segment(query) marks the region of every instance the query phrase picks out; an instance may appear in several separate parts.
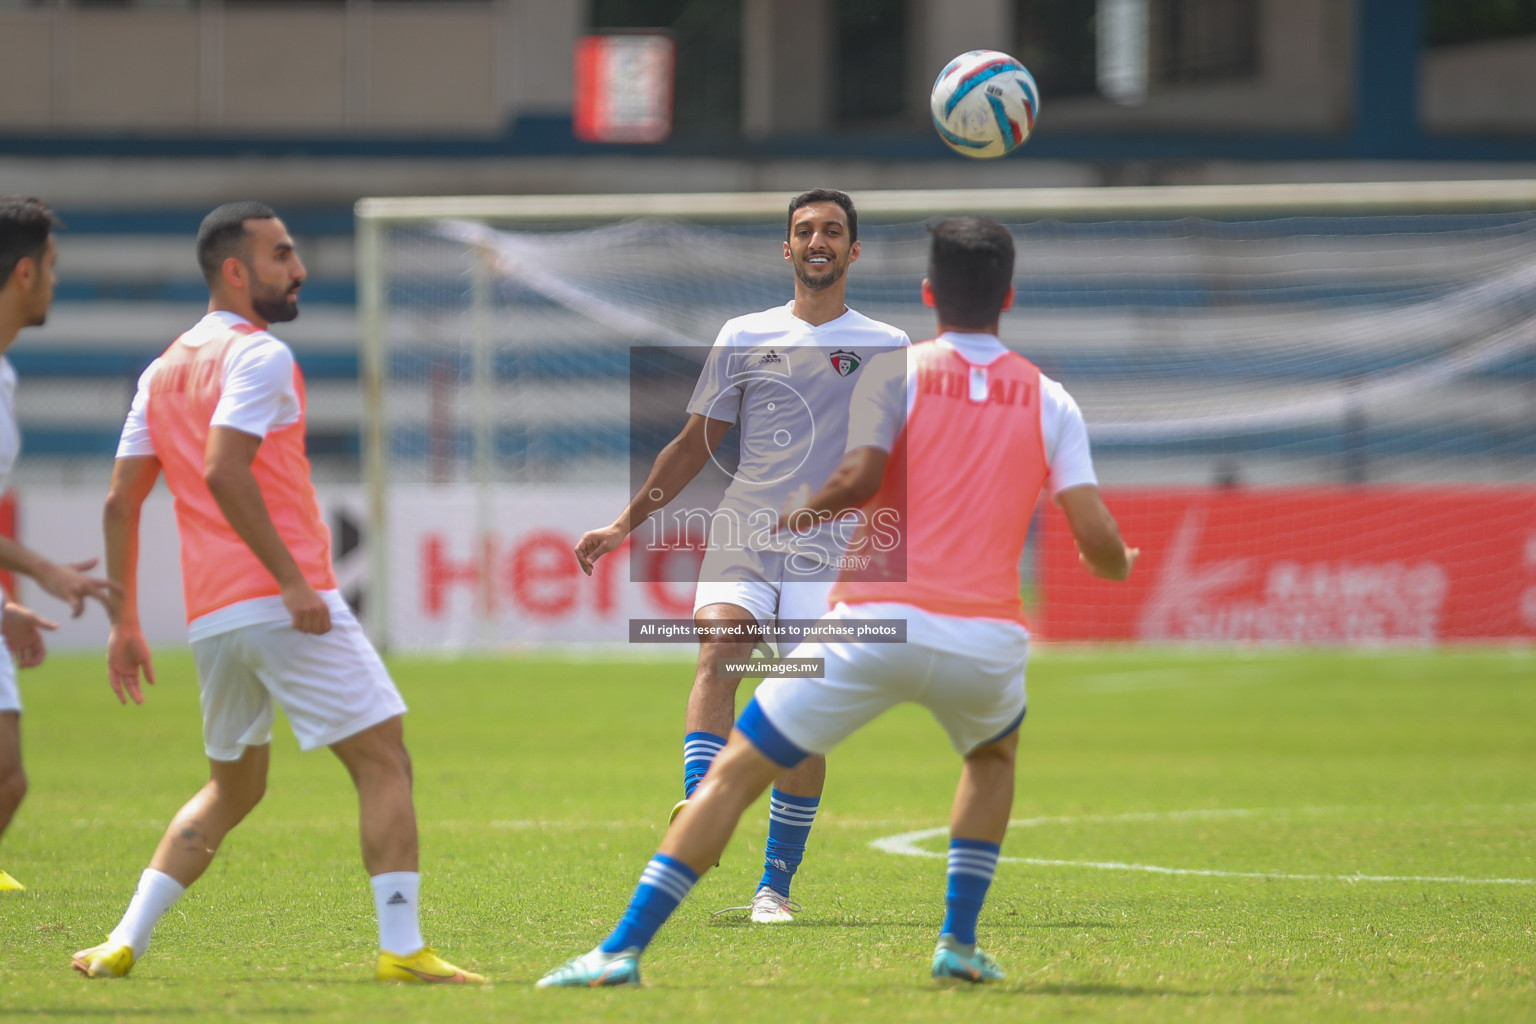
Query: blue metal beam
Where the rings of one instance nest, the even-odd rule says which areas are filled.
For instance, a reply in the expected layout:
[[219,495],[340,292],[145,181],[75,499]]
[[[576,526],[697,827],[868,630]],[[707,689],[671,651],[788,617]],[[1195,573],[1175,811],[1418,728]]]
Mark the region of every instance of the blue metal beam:
[[1419,64],[1423,38],[1424,0],[1357,0],[1355,52],[1355,90],[1354,133],[1359,156],[1377,158],[1406,158],[1424,148],[1419,116]]

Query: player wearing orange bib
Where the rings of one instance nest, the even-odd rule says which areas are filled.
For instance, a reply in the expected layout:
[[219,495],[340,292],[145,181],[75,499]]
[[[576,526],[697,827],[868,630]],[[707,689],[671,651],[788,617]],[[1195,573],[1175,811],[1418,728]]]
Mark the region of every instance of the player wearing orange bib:
[[410,762],[401,731],[405,703],[335,585],[328,532],[320,516],[305,450],[305,384],[291,351],[265,328],[295,318],[304,269],[285,227],[270,208],[256,203],[231,203],[210,212],[199,232],[196,253],[212,293],[208,313],[151,364],[142,377],[120,441],[105,513],[108,572],[123,592],[113,603],[108,654],[109,679],[120,701],[141,703],[140,676],[153,683],[150,653],[139,626],[136,587],[140,508],[162,471],[174,499],[190,638],[198,672],[210,780],[174,817],[142,876],[123,919],[103,944],[76,953],[72,965],[88,977],[122,977],[144,955],[156,922],[207,868],[224,837],[256,806],[265,791],[274,703],[283,708],[304,750],[328,745],[346,767],[358,789],[363,858],[374,892],[381,941],[376,973],[379,980],[453,982],[484,980],[441,960],[421,939],[417,906],[420,882]]
[[[1062,506],[1088,570],[1116,581],[1127,576],[1138,552],[1125,546],[1098,492],[1081,415],[1067,392],[997,340],[999,316],[1012,302],[1013,241],[996,221],[966,217],[935,224],[924,300],[938,309],[938,338],[877,357],[853,394],[845,459],[814,497],[803,487],[786,504],[782,523],[799,530],[858,509],[869,532],[856,536],[849,550],[871,554],[866,568],[838,579],[823,626],[856,626],[862,621],[904,619],[906,643],[806,643],[795,655],[825,659],[825,678],[766,679],[738,720],[726,747],[646,868],[627,912],[604,944],[545,975],[542,986],[637,984],[642,950],[701,874],[716,862],[743,813],[775,776],[813,754],[823,754],[893,705],[911,700],[931,710],[965,761],[952,812],[946,917],[932,963],[934,977],[980,982],[1004,977],[996,963],[976,945],[975,929],[1011,813],[1018,728],[1025,711],[1024,673],[1028,636],[1019,595],[1018,565],[1035,500],[1047,489]],[[897,523],[899,542],[876,544]]]

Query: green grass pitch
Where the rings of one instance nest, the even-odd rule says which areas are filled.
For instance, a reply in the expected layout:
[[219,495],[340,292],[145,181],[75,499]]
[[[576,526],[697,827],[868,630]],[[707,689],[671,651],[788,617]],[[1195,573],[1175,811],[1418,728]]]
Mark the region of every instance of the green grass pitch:
[[1536,1018],[1536,653],[1523,651],[1344,653],[1041,652],[1032,660],[1013,828],[980,927],[982,942],[1011,973],[1008,981],[976,990],[939,987],[926,976],[944,892],[941,836],[895,837],[942,828],[959,766],[938,728],[917,708],[898,709],[833,754],[822,812],[794,893],[807,908],[794,925],[763,929],[709,913],[748,900],[758,875],[767,812],[754,808],[717,871],[704,878],[646,956],[644,990],[533,990],[543,971],[597,943],[620,912],[679,792],[682,711],[691,665],[542,659],[395,660],[416,768],[428,941],[495,984],[461,989],[380,986],[370,980],[375,941],[370,895],[356,852],[354,800],[342,769],[328,753],[301,755],[280,721],[267,802],[227,842],[212,870],[164,920],[149,954],[124,982],[87,982],[68,970],[68,957],[113,926],[167,818],[204,777],[191,658],[166,651],[145,707],[118,707],[97,658],[59,656],[24,677],[24,742],[32,793],[0,848],[0,863],[31,888],[0,897],[0,1020],[495,1021],[596,1020],[797,1021],[1510,1021]]

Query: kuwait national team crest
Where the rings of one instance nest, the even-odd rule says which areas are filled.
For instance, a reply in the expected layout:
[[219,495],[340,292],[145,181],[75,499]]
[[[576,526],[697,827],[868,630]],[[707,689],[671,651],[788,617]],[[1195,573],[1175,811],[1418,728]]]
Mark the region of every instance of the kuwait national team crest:
[[836,350],[828,356],[832,366],[840,376],[846,377],[853,373],[860,365],[860,357],[855,353],[844,350]]

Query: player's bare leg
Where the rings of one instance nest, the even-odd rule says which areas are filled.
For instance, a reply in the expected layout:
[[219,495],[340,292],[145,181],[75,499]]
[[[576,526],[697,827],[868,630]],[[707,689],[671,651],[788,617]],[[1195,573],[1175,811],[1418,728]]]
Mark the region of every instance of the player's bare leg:
[[1016,728],[1006,736],[970,751],[965,760],[951,815],[946,917],[934,956],[932,972],[935,977],[976,982],[1002,979],[1005,973],[976,944],[976,922],[994,873],[1002,841],[1006,833],[1013,802],[1018,732]]
[[[754,631],[752,639],[729,639],[755,627],[755,620],[747,610],[734,605],[716,604],[699,609],[694,620],[701,631],[720,628],[722,633],[701,635],[700,649],[694,684],[689,696],[685,718],[687,732],[706,732],[721,736],[729,736],[736,716],[736,698],[742,676],[738,675],[724,676],[719,671],[720,661],[747,660],[754,650],[758,634]],[[813,754],[795,768],[783,771],[776,781],[776,788],[798,796],[820,797],[825,779],[825,757]]]
[[[27,782],[22,764],[19,723],[19,711],[0,712],[0,838],[2,838],[11,820],[26,794]],[[21,884],[4,871],[0,869],[0,891],[24,888]]]
[[735,701],[741,674],[722,674],[721,663],[727,660],[744,660],[750,657],[760,635],[755,618],[747,609],[732,604],[716,603],[699,608],[694,615],[700,638],[697,666],[685,713],[684,770],[685,797],[672,808],[671,820],[675,819],[691,797],[724,746],[735,717]]
[[1016,728],[1005,737],[972,750],[965,758],[952,810],[950,829],[952,837],[982,840],[1000,845],[1005,837],[1013,805],[1017,748],[1019,732]]
[[826,774],[824,757],[820,755],[813,755],[808,757],[799,765],[782,773],[774,782],[774,788],[784,793],[797,796],[819,798],[823,790]]
[[185,888],[194,883],[207,869],[226,835],[258,805],[265,792],[270,752],[269,745],[246,747],[241,759],[234,761],[210,761],[210,779],[173,817],[150,862],[150,868],[168,876]]
[[392,872],[417,872],[419,863],[418,838],[412,793],[412,769],[409,754],[404,744],[402,719],[397,716],[332,745],[331,749],[347,768],[357,789],[359,801],[359,821],[363,862],[370,875]]
[[641,875],[637,890],[616,928],[600,946],[548,973],[538,983],[539,987],[590,987],[639,984],[639,958],[658,930],[705,871],[717,862],[745,811],[784,769],[758,751],[745,736],[735,730],[693,797],[673,821],[662,844]]
[[[755,618],[745,607],[721,603],[708,605],[696,611],[695,622],[701,632],[699,661],[687,708],[685,750],[685,786],[695,786],[704,775],[705,753],[712,757],[731,730],[741,676],[722,674],[721,661],[748,659],[760,637]],[[798,906],[789,899],[789,886],[802,858],[806,841],[824,785],[826,760],[818,755],[806,758],[798,767],[782,772],[774,785],[774,798],[770,806],[770,826],[764,873],[749,909],[753,920],[759,923],[783,923],[791,921]],[[687,801],[674,807],[674,817]]]
[[0,836],[2,836],[26,794],[27,782],[22,762],[19,723],[20,713],[15,711],[0,712]]
[[210,779],[177,813],[168,826],[146,870],[142,874],[124,916],[103,944],[76,952],[71,966],[91,978],[123,978],[149,948],[152,932],[163,915],[207,869],[226,835],[258,805],[265,792],[270,749],[266,744],[246,748],[240,759],[233,761],[210,760]]
[[695,623],[700,632],[699,654],[694,683],[687,703],[685,726],[689,732],[706,732],[722,737],[728,736],[735,719],[735,701],[742,675],[722,675],[719,670],[721,660],[744,660],[750,657],[760,636],[755,619],[747,609],[728,604],[712,604],[699,609],[695,614]]
[[418,833],[412,793],[412,763],[403,739],[403,718],[395,716],[337,743],[330,747],[347,769],[358,792],[362,858],[370,877],[379,925],[380,947],[376,976],[379,980],[414,982],[481,982],[485,978],[453,966],[427,947],[420,933],[419,910],[420,881]]
[[670,827],[660,847],[660,852],[684,863],[701,875],[718,861],[744,813],[785,770],[761,753],[738,731],[733,730],[728,742],[691,800]]

